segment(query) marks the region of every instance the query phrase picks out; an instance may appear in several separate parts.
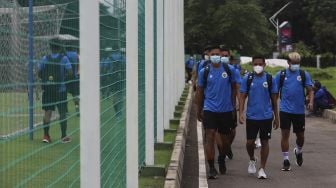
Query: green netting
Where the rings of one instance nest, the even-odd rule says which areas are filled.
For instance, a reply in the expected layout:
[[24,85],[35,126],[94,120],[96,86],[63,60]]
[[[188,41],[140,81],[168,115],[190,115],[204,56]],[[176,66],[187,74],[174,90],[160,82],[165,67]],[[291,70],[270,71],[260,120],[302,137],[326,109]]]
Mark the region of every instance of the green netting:
[[139,147],[139,168],[140,168],[144,165],[145,161],[146,154],[145,153],[146,146],[145,142],[146,130],[146,122],[145,115],[146,117],[145,109],[146,105],[145,94],[145,0],[139,0],[138,3],[138,11],[139,9],[138,18],[138,43],[139,47],[138,48],[138,83],[138,98],[138,121],[139,143],[138,141]]
[[[0,162],[0,187],[79,187],[79,147],[79,114],[76,110],[79,102],[78,61],[76,53],[78,47],[79,25],[78,0],[34,0],[33,17],[33,22],[29,22],[28,15],[28,0],[1,0],[0,5],[0,149],[1,153]],[[29,65],[29,50],[28,27],[31,23],[34,30],[33,34],[34,64]],[[47,133],[47,127],[52,143],[42,143],[42,139]],[[71,137],[72,141],[65,144],[61,143],[69,140],[60,140],[66,136]],[[28,90],[33,91],[33,95],[28,96]],[[74,52],[72,56],[65,53],[70,51]],[[58,54],[54,59],[50,54]],[[27,80],[30,75],[35,80]],[[63,131],[59,131],[62,124]],[[52,112],[53,108],[58,109]],[[56,73],[51,76],[51,72]],[[44,112],[42,108],[49,112]]]
[[101,124],[101,187],[111,187],[115,188],[122,187],[126,187],[126,109],[126,59],[125,54],[126,40],[125,36],[126,28],[126,0],[101,0],[100,11],[100,72],[101,118],[100,116]]

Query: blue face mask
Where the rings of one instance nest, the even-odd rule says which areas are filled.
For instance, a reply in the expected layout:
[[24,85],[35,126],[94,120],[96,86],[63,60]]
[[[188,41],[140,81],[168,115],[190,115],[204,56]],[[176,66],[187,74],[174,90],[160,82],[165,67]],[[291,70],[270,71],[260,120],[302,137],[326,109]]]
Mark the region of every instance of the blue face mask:
[[298,64],[292,64],[290,67],[291,72],[292,71],[296,71],[300,69],[300,65]]
[[210,57],[211,62],[215,64],[217,64],[221,62],[221,57],[217,55],[214,55]]
[[224,63],[229,63],[229,58],[227,57],[221,57],[221,62]]

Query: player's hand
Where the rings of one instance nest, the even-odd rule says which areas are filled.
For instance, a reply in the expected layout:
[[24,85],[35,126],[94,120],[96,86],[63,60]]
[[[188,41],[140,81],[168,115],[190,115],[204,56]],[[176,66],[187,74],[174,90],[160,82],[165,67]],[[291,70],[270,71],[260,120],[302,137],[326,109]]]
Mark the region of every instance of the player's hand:
[[240,114],[239,117],[239,123],[242,124],[245,122],[245,119],[243,114]]
[[273,122],[273,129],[276,130],[278,129],[280,124],[279,117],[275,117],[274,121]]
[[197,117],[198,121],[203,122],[203,111],[199,111],[197,114]]
[[308,110],[313,111],[313,103],[310,102],[310,104],[309,102],[307,106]]

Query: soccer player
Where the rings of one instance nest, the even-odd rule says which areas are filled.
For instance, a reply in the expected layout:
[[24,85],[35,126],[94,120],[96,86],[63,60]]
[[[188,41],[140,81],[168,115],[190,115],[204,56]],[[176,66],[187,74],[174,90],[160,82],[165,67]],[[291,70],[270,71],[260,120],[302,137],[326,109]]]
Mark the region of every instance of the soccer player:
[[[272,76],[264,72],[265,62],[265,58],[257,56],[253,58],[252,63],[254,72],[244,77],[241,84],[240,92],[239,122],[243,124],[245,120],[243,112],[246,99],[247,99],[246,122],[246,130],[247,140],[246,147],[250,160],[248,169],[248,173],[252,174],[256,174],[256,164],[257,160],[254,154],[255,143],[254,143],[259,132],[261,143],[262,144],[260,153],[261,157],[261,161],[260,168],[258,172],[258,179],[264,179],[268,178],[265,172],[266,163],[269,152],[269,145],[268,141],[271,137],[272,127],[272,121],[274,129],[279,128],[279,122],[277,102],[277,98],[278,92],[275,80]],[[274,115],[274,122],[273,120]]]
[[188,78],[187,76],[186,83],[190,83],[188,82],[191,81],[192,75],[192,71],[195,63],[193,58],[191,55],[188,60],[187,60],[185,64],[185,68]]
[[71,64],[72,70],[72,75],[73,77],[69,79],[68,83],[66,86],[69,93],[73,96],[73,100],[75,105],[75,109],[78,117],[79,115],[79,56],[75,48],[70,46],[68,47],[67,48],[66,55],[68,58]]
[[296,157],[296,162],[298,166],[301,166],[303,162],[302,152],[302,148],[304,144],[305,118],[305,87],[309,94],[309,102],[307,106],[309,110],[313,110],[313,105],[314,95],[312,87],[313,85],[310,75],[306,71],[300,70],[300,63],[301,57],[297,52],[293,52],[288,55],[289,68],[278,72],[276,75],[276,81],[279,88],[280,94],[280,126],[282,134],[281,145],[283,157],[284,158],[282,171],[287,171],[291,170],[289,158],[289,140],[291,125],[293,125],[293,131],[296,135],[296,146],[294,150],[294,153]]
[[197,82],[198,78],[198,75],[201,69],[202,69],[208,65],[209,63],[210,65],[210,59],[208,47],[206,47],[203,53],[202,58],[194,67],[193,76],[193,87],[195,91],[196,89]]
[[61,53],[60,41],[56,38],[57,39],[52,39],[50,45],[52,53],[43,57],[41,61],[38,66],[38,74],[42,81],[42,108],[45,112],[43,121],[44,131],[44,136],[42,141],[45,143],[50,143],[51,139],[49,133],[49,129],[52,113],[55,109],[56,106],[59,113],[60,119],[59,119],[61,127],[61,142],[66,143],[71,142],[71,138],[67,136],[66,132],[67,128],[66,112],[67,108],[67,95],[65,81],[67,75],[71,78],[72,70],[71,64],[67,56]]
[[200,70],[198,78],[198,82],[196,94],[197,112],[198,120],[202,122],[205,129],[206,141],[206,154],[209,166],[208,179],[217,179],[217,171],[214,165],[215,145],[215,136],[217,131],[219,132],[222,140],[219,150],[221,158],[219,160],[219,169],[222,175],[226,173],[225,157],[228,152],[230,144],[228,136],[231,132],[234,122],[232,114],[233,108],[232,96],[234,92],[232,90],[232,84],[236,84],[237,77],[236,79],[234,72],[234,68],[228,66],[220,63],[220,48],[216,46],[209,48],[211,64]]

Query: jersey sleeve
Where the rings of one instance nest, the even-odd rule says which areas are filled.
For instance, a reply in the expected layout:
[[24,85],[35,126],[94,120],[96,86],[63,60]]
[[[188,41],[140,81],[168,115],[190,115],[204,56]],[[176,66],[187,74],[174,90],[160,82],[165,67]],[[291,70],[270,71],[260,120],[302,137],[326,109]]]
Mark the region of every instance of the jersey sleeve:
[[199,71],[197,84],[198,86],[203,88],[204,78],[203,80],[204,75],[203,77],[204,73],[204,69],[202,69]]
[[275,82],[277,87],[277,90],[281,89],[279,88],[280,84],[280,77],[281,71],[280,71],[276,74],[275,78]]
[[40,71],[44,69],[44,66],[47,61],[47,57],[45,55],[40,61],[38,64],[38,71]]
[[247,80],[248,76],[245,76],[241,81],[240,89],[240,93],[247,93]]
[[274,94],[278,94],[279,89],[278,91],[278,85],[276,79],[277,78],[272,78],[272,85],[271,92]]
[[71,70],[72,68],[69,58],[65,56],[64,58],[63,56],[62,63],[63,64],[65,65],[65,69],[67,70]]
[[306,79],[305,80],[305,87],[312,87],[313,85],[312,80],[310,74],[306,71],[305,70],[305,75]]
[[241,85],[242,79],[240,75],[240,71],[237,69],[235,69],[235,75],[236,79],[235,79],[237,84]]

